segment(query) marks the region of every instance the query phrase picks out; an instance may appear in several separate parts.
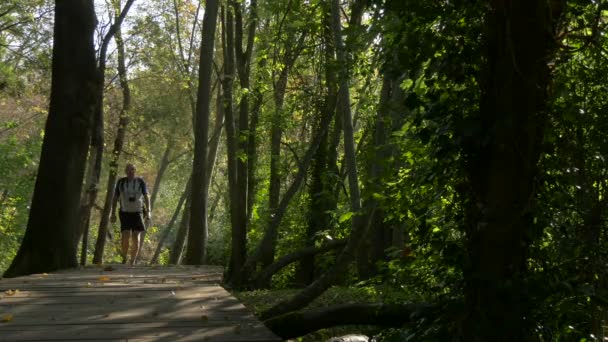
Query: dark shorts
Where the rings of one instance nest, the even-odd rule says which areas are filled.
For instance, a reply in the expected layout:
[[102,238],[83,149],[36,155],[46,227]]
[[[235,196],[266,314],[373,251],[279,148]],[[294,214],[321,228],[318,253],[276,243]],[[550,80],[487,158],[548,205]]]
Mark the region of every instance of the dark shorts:
[[121,231],[129,230],[138,231],[144,231],[145,227],[143,221],[142,213],[138,212],[124,212],[120,211],[119,216],[121,224]]

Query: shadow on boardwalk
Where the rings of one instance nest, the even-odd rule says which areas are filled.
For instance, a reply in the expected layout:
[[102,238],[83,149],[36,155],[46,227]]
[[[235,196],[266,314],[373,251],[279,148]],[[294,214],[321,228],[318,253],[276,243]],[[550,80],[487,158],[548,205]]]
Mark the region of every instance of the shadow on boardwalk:
[[260,322],[236,299],[220,286],[222,271],[220,267],[204,266],[200,267],[180,266],[168,267],[111,265],[104,268],[95,267],[0,280],[0,341],[244,341],[282,341]]

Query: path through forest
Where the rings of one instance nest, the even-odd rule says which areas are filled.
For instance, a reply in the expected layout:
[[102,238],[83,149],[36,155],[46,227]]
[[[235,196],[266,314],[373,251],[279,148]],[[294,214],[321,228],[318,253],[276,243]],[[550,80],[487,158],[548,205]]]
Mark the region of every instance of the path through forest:
[[198,267],[155,267],[112,265],[103,268],[94,266],[76,270],[71,270],[0,280],[0,341],[9,341],[211,341],[278,341],[282,340],[267,329],[235,298],[220,286],[222,268],[206,266]]

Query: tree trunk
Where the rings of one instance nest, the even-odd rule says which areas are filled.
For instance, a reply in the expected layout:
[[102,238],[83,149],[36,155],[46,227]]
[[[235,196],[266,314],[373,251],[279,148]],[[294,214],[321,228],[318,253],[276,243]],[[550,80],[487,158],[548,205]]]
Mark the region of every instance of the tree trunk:
[[[85,265],[88,247],[88,241],[91,211],[95,204],[99,188],[99,182],[101,174],[104,146],[104,101],[105,75],[107,52],[108,47],[111,40],[122,23],[135,0],[129,0],[120,13],[116,15],[115,23],[110,28],[104,37],[100,49],[98,65],[98,83],[96,89],[96,94],[97,98],[95,108],[95,113],[93,123],[93,132],[90,146],[90,150],[88,170],[85,191],[82,197],[79,218],[79,228],[77,236],[77,241],[82,235],[81,265]],[[120,10],[120,6],[114,10]]]
[[336,49],[336,56],[339,67],[338,73],[339,77],[338,110],[343,114],[344,135],[345,155],[348,171],[351,210],[353,214],[352,219],[352,230],[347,245],[336,261],[335,265],[309,286],[291,299],[286,300],[279,303],[261,314],[263,318],[274,317],[295,310],[299,309],[308,304],[331,286],[338,275],[345,271],[348,265],[355,257],[357,249],[371,222],[365,223],[360,214],[361,208],[358,181],[353,128],[349,97],[348,78],[346,71],[346,57],[341,35],[339,0],[332,0],[331,4],[332,22],[332,28]]
[[188,239],[188,246],[185,260],[186,264],[193,265],[204,264],[206,260],[208,233],[207,219],[208,199],[208,191],[205,187],[206,183],[206,174],[210,165],[207,164],[209,123],[211,99],[211,91],[213,56],[218,8],[218,0],[207,0],[203,22],[203,26],[199,72],[199,83],[197,101],[197,116],[195,122],[195,148],[192,174],[191,211]]
[[372,304],[344,304],[303,312],[294,312],[264,321],[264,324],[276,334],[285,340],[292,339],[323,329],[344,325],[373,325],[399,328],[409,323],[415,324],[421,319],[431,320],[440,314],[442,305],[432,304],[387,304],[376,303]]
[[114,142],[113,151],[110,157],[110,167],[107,186],[104,208],[102,212],[94,254],[93,263],[98,264],[102,264],[106,239],[108,232],[108,226],[117,173],[118,161],[122,152],[131,106],[131,98],[130,89],[128,83],[125,61],[125,52],[120,27],[117,27],[115,37],[118,54],[118,70],[120,82],[123,94],[123,101],[119,119],[117,135]]
[[[238,132],[238,150],[237,154],[241,156],[247,156],[249,136],[251,133],[249,130],[249,101],[250,79],[250,65],[257,21],[255,17],[257,8],[257,1],[253,0],[250,4],[250,12],[252,16],[249,26],[246,51],[243,51],[243,31],[242,2],[232,0],[231,4],[234,10],[235,16],[235,50],[236,63],[242,94],[239,105]],[[238,215],[246,228],[248,225],[248,216],[247,211],[248,195],[248,177],[249,175],[247,158],[240,157],[237,161],[237,185],[239,194],[238,198],[240,211]]]
[[257,187],[256,170],[258,158],[257,153],[257,129],[263,100],[263,96],[257,89],[255,92],[255,97],[253,108],[251,114],[251,120],[249,129],[250,133],[248,136],[247,153],[248,169],[247,211],[247,222],[250,223],[252,215],[253,206],[255,202],[256,191]]
[[166,147],[159,165],[154,184],[152,188],[152,192],[150,200],[150,204],[152,208],[155,208],[156,199],[160,190],[160,185],[163,177],[170,163],[170,157],[171,149],[173,146],[173,141],[169,140]]
[[184,203],[191,191],[191,179],[189,179],[182,195],[181,195],[175,210],[169,222],[162,232],[153,256],[150,261],[150,264],[154,264],[158,263],[158,259],[163,247],[166,240],[179,215],[179,214]]
[[367,185],[365,189],[367,193],[367,199],[364,206],[367,211],[367,215],[374,215],[370,218],[373,228],[369,235],[369,249],[361,249],[358,255],[359,273],[360,277],[366,279],[377,273],[376,264],[379,261],[384,260],[385,255],[384,250],[390,245],[390,232],[388,227],[384,221],[384,214],[380,207],[376,210],[371,210],[371,208],[378,208],[378,203],[373,194],[382,192],[381,183],[381,178],[387,166],[385,164],[389,159],[390,155],[387,144],[389,130],[386,126],[390,123],[390,116],[389,104],[393,83],[386,73],[383,79],[380,101],[377,112],[376,118],[371,157],[367,160],[368,168],[368,178]]
[[[293,44],[292,39],[288,39],[286,44],[285,51],[284,60],[280,62],[283,66],[274,85],[274,91],[273,95],[275,104],[275,109],[271,126],[271,146],[269,196],[269,212],[271,217],[277,216],[279,205],[281,183],[280,168],[280,158],[283,120],[282,116],[282,112],[289,74],[303,48],[306,36],[306,34],[302,33],[296,45]],[[273,263],[275,254],[277,235],[277,230],[271,232],[270,239],[264,241],[262,248],[261,261],[263,268]]]
[[300,262],[305,259],[334,249],[338,249],[343,247],[347,244],[345,240],[336,240],[325,243],[325,245],[320,247],[308,246],[297,251],[289,254],[282,257],[266,268],[257,274],[253,282],[257,288],[269,287],[269,284],[272,276],[286,266],[296,261],[300,260]]
[[221,84],[218,88],[216,101],[216,114],[214,126],[214,131],[209,143],[209,149],[208,154],[207,165],[209,165],[209,170],[206,174],[206,179],[205,188],[208,194],[210,190],[210,186],[216,162],[218,150],[221,138],[223,128],[224,124],[223,99],[223,95],[221,93]]
[[97,79],[93,37],[96,20],[92,1],[65,1],[56,2],[53,41],[52,78],[49,114],[46,124],[39,167],[26,232],[18,252],[4,276],[13,277],[33,273],[46,272],[77,266],[77,240],[79,203],[80,199],[96,99],[95,90]]
[[232,244],[230,261],[225,278],[228,280],[232,278],[245,262],[246,254],[246,230],[244,218],[240,216],[241,211],[240,206],[241,202],[237,179],[238,175],[237,152],[237,134],[235,126],[235,121],[233,113],[233,79],[235,74],[234,57],[234,26],[232,9],[228,6],[225,10],[226,14],[223,20],[224,70],[224,75],[222,85],[224,93],[223,98],[224,101],[223,106],[226,123],[226,127],[228,170],[228,180],[230,203],[231,228]]
[[523,281],[526,265],[533,206],[535,195],[534,186],[544,127],[547,121],[546,106],[550,73],[547,62],[555,46],[553,34],[555,22],[559,17],[559,3],[553,1],[553,10],[547,1],[491,1],[486,23],[486,62],[480,83],[482,88],[479,117],[480,135],[465,143],[465,162],[471,192],[465,201],[468,245],[468,263],[464,273],[466,312],[464,330],[464,341],[523,341],[528,334],[525,319],[529,309]]
[[180,263],[182,255],[188,232],[190,213],[191,208],[190,203],[190,190],[186,196],[186,201],[184,209],[182,213],[182,217],[175,241],[174,242],[173,247],[170,252],[169,260],[169,264],[175,265]]
[[[329,135],[326,129],[326,133],[322,136],[322,141],[316,154],[313,162],[310,189],[310,206],[308,216],[308,222],[305,245],[312,248],[315,244],[315,237],[319,228],[328,229],[331,221],[328,212],[333,209],[336,201],[332,194],[332,186],[330,164],[329,158],[330,152],[328,144]],[[337,86],[337,82],[334,71],[330,66],[332,61],[334,60],[335,50],[333,42],[331,26],[331,17],[328,12],[324,21],[324,34],[323,36],[325,48],[325,75],[327,87],[327,94],[324,100],[324,104],[321,110],[324,113],[332,113],[330,117],[336,112]],[[296,275],[296,282],[305,286],[309,285],[315,278],[315,255],[310,255],[301,259]],[[318,121],[316,130],[320,131],[322,122]]]
[[312,141],[305,155],[301,160],[299,169],[292,183],[281,200],[275,216],[271,217],[262,239],[258,245],[254,253],[249,257],[236,278],[225,282],[230,286],[243,286],[250,277],[256,266],[261,260],[265,247],[272,243],[273,236],[277,235],[279,227],[286,212],[290,202],[297,192],[305,178],[313,157],[322,140],[323,136],[326,132],[332,119],[332,113],[326,113],[323,123],[319,127],[324,127]]

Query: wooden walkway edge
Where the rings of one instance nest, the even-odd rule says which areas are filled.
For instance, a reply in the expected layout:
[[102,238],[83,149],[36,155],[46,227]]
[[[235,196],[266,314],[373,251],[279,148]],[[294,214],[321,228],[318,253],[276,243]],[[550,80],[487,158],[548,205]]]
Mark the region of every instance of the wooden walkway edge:
[[281,340],[256,319],[249,310],[220,286],[222,268],[209,266],[194,267],[190,266],[158,267],[111,265],[104,268],[94,267],[7,279],[0,279],[0,341],[148,341],[275,342]]

